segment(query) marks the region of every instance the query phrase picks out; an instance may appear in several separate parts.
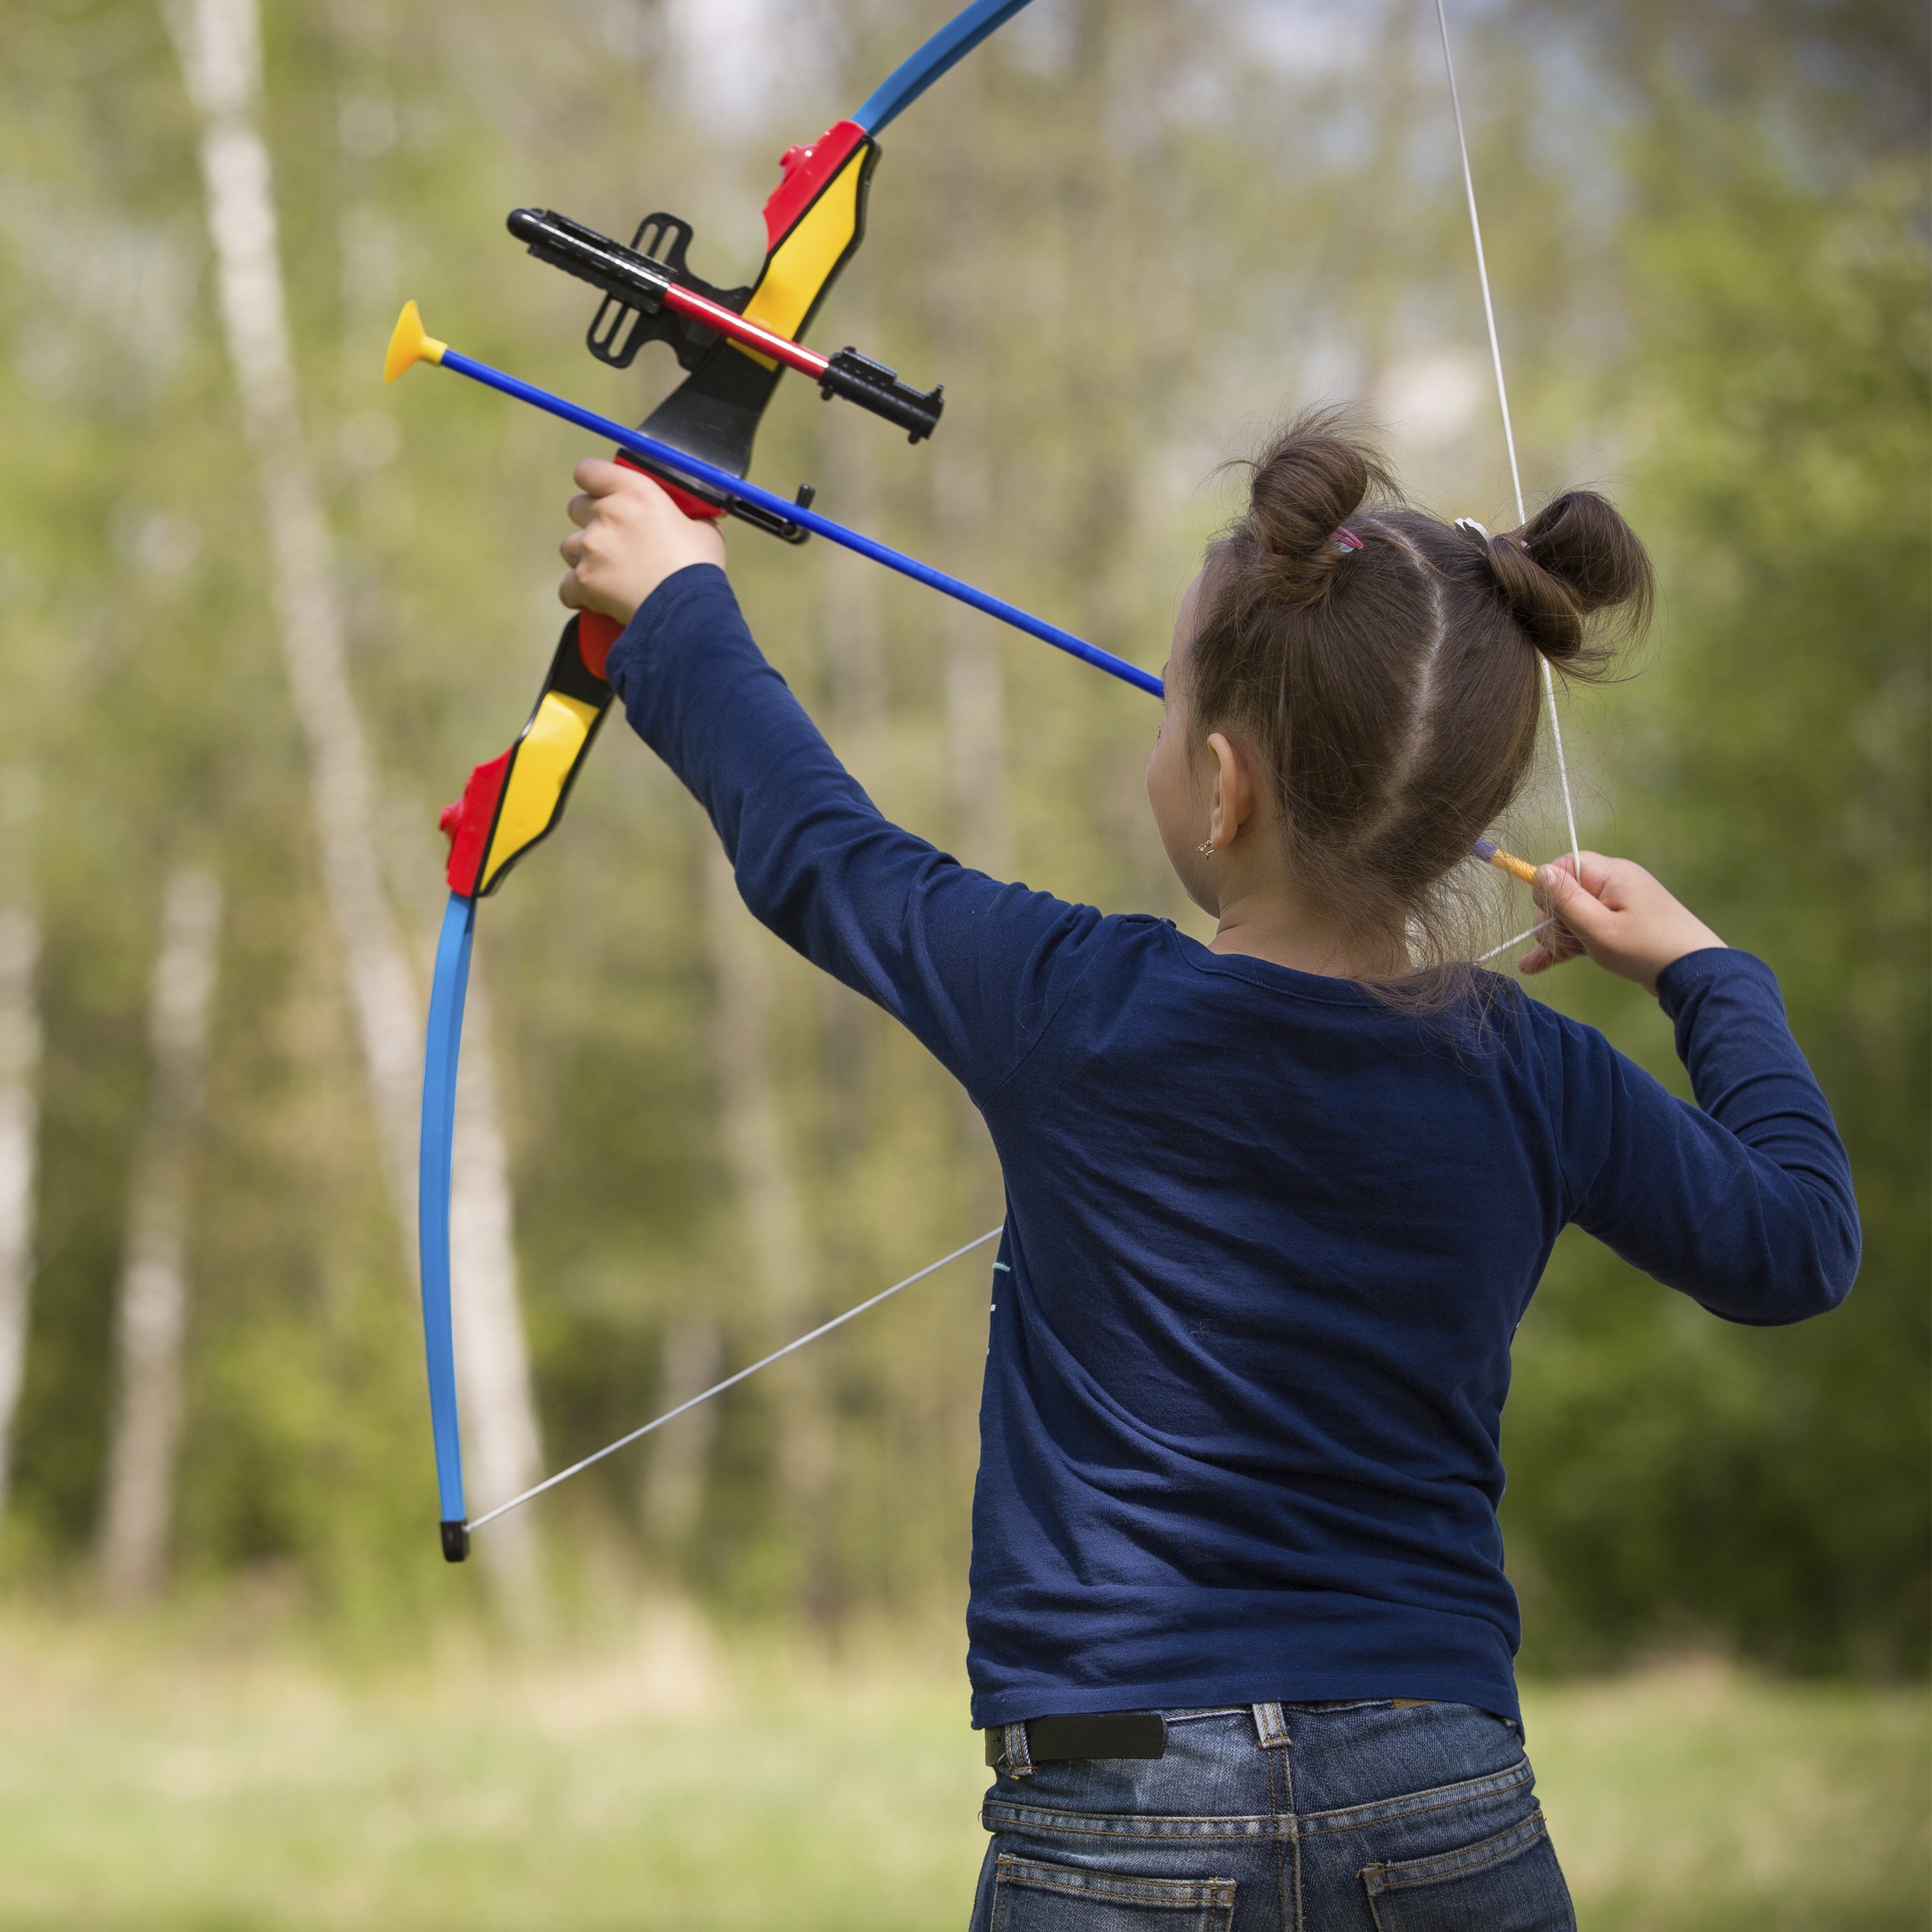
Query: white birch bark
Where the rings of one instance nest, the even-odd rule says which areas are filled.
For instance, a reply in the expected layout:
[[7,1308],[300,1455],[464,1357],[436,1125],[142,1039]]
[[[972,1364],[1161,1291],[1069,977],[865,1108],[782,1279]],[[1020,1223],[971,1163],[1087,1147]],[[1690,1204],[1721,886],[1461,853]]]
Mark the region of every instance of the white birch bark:
[[40,1039],[35,976],[40,938],[38,920],[25,904],[0,906],[0,1520],[3,1517],[10,1484],[15,1415],[23,1382],[31,1305],[38,1126],[38,1068]]
[[[370,760],[347,673],[331,538],[304,450],[279,258],[269,155],[257,123],[261,68],[256,0],[164,0],[164,10],[200,125],[200,159],[217,270],[220,309],[267,524],[284,662],[308,758],[324,889],[344,955],[374,1113],[411,1278],[416,1276],[416,1153],[422,1022],[414,975],[380,869]],[[541,1454],[515,1284],[511,1204],[486,1036],[473,990],[463,1056],[469,1100],[460,1116],[452,1205],[460,1368],[469,1441],[482,1479],[478,1494],[506,1495],[535,1480]],[[522,1528],[479,1546],[499,1575],[528,1569],[532,1532]]]
[[[949,770],[958,857],[999,878],[1008,875],[1012,858],[1006,782],[1005,683],[998,646],[989,621],[950,598],[945,601],[945,680]],[[989,525],[992,492],[986,460],[970,418],[963,414],[947,445],[933,448],[933,489],[938,522],[953,540],[947,547],[971,553]]]
[[[940,184],[941,215],[956,245],[939,266],[937,332],[942,358],[960,394],[931,448],[932,507],[944,552],[968,578],[977,577],[993,518],[993,486],[983,407],[987,308],[983,266],[991,253],[985,234],[986,184],[970,169],[952,171]],[[1013,862],[1006,774],[1005,683],[998,627],[954,599],[943,604],[948,764],[957,857],[997,877],[1007,877]],[[976,154],[986,119],[983,69],[967,62],[954,77],[952,109],[967,152]]]
[[163,899],[161,939],[151,985],[148,1030],[151,1063],[148,1117],[135,1165],[116,1311],[116,1384],[99,1547],[103,1583],[110,1600],[129,1604],[151,1597],[163,1580],[171,1521],[182,1409],[182,1364],[189,1300],[186,1257],[191,1143],[200,1102],[217,960],[222,892],[208,873],[186,869],[170,879]]
[[[466,1488],[473,1492],[473,1513],[526,1489],[541,1477],[541,1448],[518,1298],[507,1150],[501,1127],[493,1060],[481,1046],[488,1038],[489,1009],[483,985],[473,972],[468,994],[452,1146],[451,1197],[451,1264],[457,1378],[466,1427]],[[541,1622],[543,1608],[538,1583],[536,1524],[532,1511],[514,1511],[494,1523],[477,1545],[494,1567],[504,1606],[518,1625],[529,1630]]]
[[[849,766],[864,766],[875,757],[885,742],[888,728],[888,691],[880,595],[884,572],[872,561],[835,545],[826,545],[818,561],[824,586],[823,617],[832,714],[840,752]],[[841,506],[841,514],[859,529],[877,526],[876,460],[871,433],[878,425],[850,412],[826,421],[820,457],[828,474],[829,498]],[[862,316],[852,332],[866,340]]]
[[[647,1538],[663,1552],[674,1554],[684,1546],[696,1523],[703,1499],[704,1476],[715,1434],[717,1405],[706,1403],[659,1434],[646,1460],[641,1500],[641,1519]],[[673,1323],[667,1330],[663,1347],[663,1380],[655,1405],[660,1411],[674,1409],[715,1385],[723,1376],[723,1337],[717,1323],[699,1315]]]
[[[708,841],[706,873],[709,935],[716,993],[712,1038],[725,1146],[739,1204],[740,1219],[768,1331],[778,1344],[791,1340],[811,1326],[811,1272],[798,1183],[787,1146],[772,1062],[771,1021],[774,985],[769,939],[741,903],[729,860],[715,841]],[[832,1447],[819,1362],[808,1352],[785,1364],[770,1392],[779,1411],[778,1482],[802,1566],[807,1603],[815,1608],[819,1603],[825,1554],[821,1514],[831,1480]]]

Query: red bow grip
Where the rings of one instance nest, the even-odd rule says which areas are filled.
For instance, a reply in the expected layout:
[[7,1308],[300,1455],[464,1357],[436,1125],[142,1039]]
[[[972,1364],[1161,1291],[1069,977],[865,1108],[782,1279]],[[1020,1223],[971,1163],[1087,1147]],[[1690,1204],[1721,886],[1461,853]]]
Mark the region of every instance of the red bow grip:
[[[608,616],[586,609],[579,611],[579,650],[587,669],[601,679],[604,678],[608,654],[623,627]],[[688,518],[716,520],[727,514],[724,507],[698,497],[649,470],[625,452],[616,452],[613,460],[646,477],[660,488]]]

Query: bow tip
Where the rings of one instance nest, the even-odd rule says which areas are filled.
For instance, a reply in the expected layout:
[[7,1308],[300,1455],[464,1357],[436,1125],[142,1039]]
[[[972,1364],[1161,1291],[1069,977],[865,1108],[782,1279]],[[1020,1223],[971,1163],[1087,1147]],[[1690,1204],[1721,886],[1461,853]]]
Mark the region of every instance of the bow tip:
[[465,1560],[469,1552],[470,1538],[467,1523],[461,1520],[442,1521],[440,1525],[443,1552],[446,1563],[458,1563]]

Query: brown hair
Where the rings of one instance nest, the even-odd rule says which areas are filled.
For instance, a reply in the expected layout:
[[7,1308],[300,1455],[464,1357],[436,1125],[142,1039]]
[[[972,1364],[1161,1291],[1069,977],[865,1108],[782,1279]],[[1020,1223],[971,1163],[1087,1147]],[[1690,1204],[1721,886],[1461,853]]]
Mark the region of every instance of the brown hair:
[[1187,673],[1197,731],[1231,728],[1250,739],[1274,778],[1289,861],[1299,886],[1365,932],[1405,929],[1424,969],[1449,964],[1459,927],[1456,870],[1515,799],[1534,764],[1540,718],[1538,654],[1567,677],[1596,678],[1608,667],[1609,641],[1592,615],[1618,612],[1633,634],[1647,621],[1653,590],[1650,562],[1637,536],[1605,498],[1590,491],[1566,492],[1516,530],[1492,538],[1402,505],[1388,464],[1339,411],[1308,412],[1276,435],[1253,462],[1249,505],[1208,549]]

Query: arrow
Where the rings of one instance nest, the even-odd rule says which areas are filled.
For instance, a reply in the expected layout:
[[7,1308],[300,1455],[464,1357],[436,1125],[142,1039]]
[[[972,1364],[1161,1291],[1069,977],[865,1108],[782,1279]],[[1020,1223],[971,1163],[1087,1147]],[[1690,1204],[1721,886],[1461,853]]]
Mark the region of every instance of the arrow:
[[393,382],[419,361],[444,368],[592,432],[677,477],[741,499],[966,604],[1155,696],[1165,695],[1162,679],[1127,660],[958,578],[636,430],[468,356],[426,333],[415,302],[406,303],[390,341],[385,361],[385,381]]

